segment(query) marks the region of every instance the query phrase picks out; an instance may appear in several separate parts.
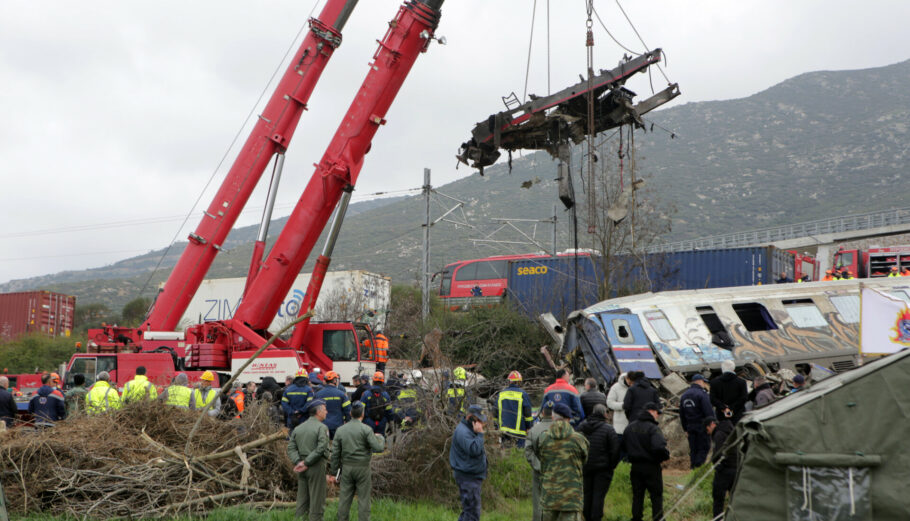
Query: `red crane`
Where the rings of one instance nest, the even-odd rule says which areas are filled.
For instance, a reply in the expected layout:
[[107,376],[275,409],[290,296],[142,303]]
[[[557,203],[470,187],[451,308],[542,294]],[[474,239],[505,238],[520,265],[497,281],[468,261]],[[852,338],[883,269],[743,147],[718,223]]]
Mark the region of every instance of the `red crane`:
[[[196,325],[187,329],[184,343],[173,331],[271,158],[284,152],[318,78],[341,39],[340,32],[357,0],[329,0],[319,17],[310,21],[311,29],[277,87],[258,122],[196,230],[188,236],[190,241],[143,324],[137,329],[110,327],[89,332],[95,350],[116,352],[131,346],[147,351],[163,345],[173,348],[174,358],[184,357],[187,369],[227,369],[248,357],[243,355],[265,343],[270,324],[336,206],[338,210],[330,238],[312,278],[321,281],[346,207],[347,198],[339,205],[342,195],[353,190],[372,140],[418,55],[427,49],[439,21],[442,0],[407,0],[399,9],[372,59],[369,72],[311,179],[276,242],[261,264],[254,252],[247,289],[233,319]],[[280,358],[282,362],[262,362],[273,374],[286,374],[290,365],[331,367],[332,360],[321,351],[321,333],[318,346],[309,349],[305,326],[295,336],[297,349],[288,349],[288,344],[280,341],[264,360]],[[306,297],[311,308],[319,288]]]

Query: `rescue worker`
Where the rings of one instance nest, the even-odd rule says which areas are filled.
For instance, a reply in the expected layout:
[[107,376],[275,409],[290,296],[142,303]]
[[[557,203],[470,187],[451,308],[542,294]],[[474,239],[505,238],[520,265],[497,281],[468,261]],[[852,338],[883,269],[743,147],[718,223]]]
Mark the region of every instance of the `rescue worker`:
[[887,276],[888,278],[892,278],[901,277],[901,275],[897,266],[895,265],[890,268],[890,272]]
[[334,439],[336,430],[351,418],[351,402],[346,393],[337,387],[340,377],[336,371],[330,371],[325,374],[326,385],[322,389],[315,393],[315,398],[323,400],[326,404],[327,411],[327,415],[324,422],[329,431],[330,439]]
[[542,499],[541,497],[542,521],[578,520],[583,508],[583,494],[584,486],[583,467],[588,455],[588,441],[582,434],[575,432],[570,423],[575,413],[566,403],[557,403],[553,410],[553,425],[541,435],[538,442],[538,455],[541,465]]
[[833,269],[828,269],[827,268],[825,277],[823,277],[822,281],[831,281],[836,280],[835,278]]
[[692,375],[690,388],[684,392],[680,398],[680,423],[687,436],[690,452],[690,466],[694,469],[704,464],[711,447],[711,441],[704,428],[704,420],[715,416],[707,390],[708,385],[704,377],[700,374]]
[[601,521],[604,509],[604,500],[612,481],[614,470],[620,460],[620,443],[619,438],[614,429],[607,421],[607,406],[599,403],[578,427],[578,432],[584,435],[589,445],[589,452],[583,468],[584,498],[582,511],[586,521]]
[[422,372],[419,370],[415,370],[411,373],[414,381],[411,385],[407,385],[398,391],[394,396],[395,404],[393,411],[396,423],[404,430],[412,428],[419,420],[421,415],[418,403],[422,393],[419,382],[422,378]]
[[312,371],[308,375],[309,384],[314,394],[320,390],[323,386],[323,375],[321,369],[317,367]]
[[122,405],[121,398],[116,388],[110,384],[110,373],[103,371],[97,374],[97,380],[86,395],[86,411],[90,414],[97,414],[120,409]]
[[496,396],[497,414],[499,429],[504,435],[502,441],[504,445],[514,445],[519,448],[523,448],[525,444],[527,433],[533,423],[531,400],[527,393],[521,388],[522,376],[518,371],[511,371],[508,376],[509,385]]
[[143,365],[136,368],[134,378],[125,383],[122,398],[125,403],[138,402],[145,400],[155,400],[158,396],[158,391],[155,385],[149,381],[146,375],[146,369]]
[[374,358],[376,362],[376,370],[384,372],[388,361],[388,356],[389,340],[381,330],[374,335],[375,339]]
[[786,272],[781,272],[780,276],[776,281],[776,283],[792,283],[793,281],[788,275]]
[[573,424],[576,424],[585,418],[585,415],[581,405],[578,390],[570,383],[572,379],[572,374],[570,370],[566,368],[557,370],[555,382],[545,389],[543,401],[552,401],[554,404],[554,411],[557,404],[564,403],[573,411]]
[[643,408],[638,417],[633,420],[625,430],[624,442],[631,466],[630,479],[632,490],[632,521],[643,521],[644,493],[648,492],[651,500],[652,520],[657,521],[662,518],[663,504],[663,487],[661,463],[670,457],[666,441],[658,425],[660,410],[657,402],[649,402]]
[[801,374],[796,374],[792,380],[792,387],[789,392],[789,394],[795,393],[800,391],[805,388],[806,381],[805,377]]
[[9,390],[9,379],[5,376],[0,376],[0,423],[2,423],[8,428],[13,427],[18,410],[13,394]]
[[84,410],[85,398],[88,392],[87,388],[85,386],[85,376],[82,374],[75,374],[73,378],[74,387],[68,390],[64,395],[67,409],[67,417],[79,411]]
[[50,386],[58,390],[62,393],[62,384],[60,374],[53,372],[50,375]]
[[295,517],[311,521],[323,521],[326,496],[326,484],[331,476],[327,474],[327,464],[330,456],[331,444],[327,428],[323,423],[327,413],[325,401],[316,399],[309,402],[304,412],[308,414],[308,419],[295,427],[289,437],[287,452],[289,459],[294,465],[293,469],[297,476],[297,493]]
[[479,405],[471,405],[466,411],[466,417],[458,423],[453,434],[449,456],[449,462],[455,480],[458,485],[462,511],[458,521],[479,521],[481,513],[481,489],[483,481],[486,477],[488,465],[484,444],[484,426],[486,419]]
[[338,428],[332,445],[330,469],[329,473],[340,486],[338,505],[338,521],[348,521],[350,509],[355,493],[358,499],[358,521],[370,521],[371,475],[370,463],[373,453],[381,453],[385,447],[384,438],[362,422],[366,408],[362,402],[354,402],[351,407],[351,421]]
[[212,417],[217,417],[221,409],[221,399],[220,392],[212,387],[216,374],[212,371],[205,371],[200,378],[200,388],[192,390],[190,402],[191,409],[202,411],[211,403],[212,404],[207,414]]
[[540,421],[528,430],[527,443],[524,450],[525,457],[532,468],[532,502],[533,514],[532,521],[541,521],[542,514],[541,509],[541,467],[539,457],[539,438],[552,425],[552,412],[553,406],[552,402],[544,402],[541,407],[539,413]]
[[902,272],[902,276],[905,277],[910,276],[910,267],[905,267]]
[[733,423],[724,417],[718,421],[713,418],[709,418],[705,420],[705,431],[711,436],[713,442],[712,463],[720,462],[715,468],[714,478],[712,485],[713,513],[714,519],[718,519],[723,512],[726,495],[732,490],[738,466],[738,451],[736,445],[732,444],[725,447],[727,441],[734,429]]
[[388,393],[383,386],[385,379],[383,372],[378,371],[373,374],[373,385],[363,393],[361,400],[364,404],[366,408],[366,414],[364,422],[373,429],[374,433],[380,434],[384,434],[387,425],[390,420],[394,420],[391,399]]
[[188,385],[188,378],[186,374],[181,372],[176,374],[171,383],[160,395],[158,399],[168,405],[184,409],[190,409],[191,403],[192,390]]
[[284,388],[281,399],[281,407],[285,414],[285,418],[286,426],[292,430],[298,425],[306,419],[304,412],[308,402],[312,400],[314,394],[309,385],[309,380],[305,370],[301,369],[296,372],[292,383]]
[[232,385],[232,389],[230,394],[225,402],[224,411],[224,417],[239,419],[244,411],[246,404],[246,396],[240,381],[234,381]]
[[844,268],[841,272],[841,280],[853,280],[854,278],[853,274],[852,274],[848,268]]
[[42,385],[28,403],[28,412],[33,415],[35,419],[35,426],[39,428],[46,428],[53,427],[56,422],[65,419],[66,415],[65,399],[63,393],[58,389],[52,386],[53,380],[52,378],[53,374],[44,374],[41,379]]
[[466,410],[469,402],[466,392],[466,387],[467,371],[462,367],[456,367],[453,371],[454,381],[449,383],[446,391],[446,395],[448,400],[448,409],[451,414],[463,415]]

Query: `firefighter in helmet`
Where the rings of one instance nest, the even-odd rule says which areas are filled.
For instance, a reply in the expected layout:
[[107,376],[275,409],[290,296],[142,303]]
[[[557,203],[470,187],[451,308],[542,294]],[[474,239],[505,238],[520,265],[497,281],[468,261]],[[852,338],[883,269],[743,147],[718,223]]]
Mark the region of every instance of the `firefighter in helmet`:
[[522,376],[518,371],[511,371],[508,376],[509,385],[497,394],[496,398],[498,424],[500,430],[503,434],[502,441],[503,445],[514,445],[520,448],[525,446],[525,439],[533,421],[530,396],[521,388]]

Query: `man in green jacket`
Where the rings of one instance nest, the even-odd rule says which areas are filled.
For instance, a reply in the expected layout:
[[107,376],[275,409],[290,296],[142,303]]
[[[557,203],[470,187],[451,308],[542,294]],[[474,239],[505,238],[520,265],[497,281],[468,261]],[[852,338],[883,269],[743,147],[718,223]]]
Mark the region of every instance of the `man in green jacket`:
[[582,434],[575,432],[569,422],[573,416],[573,410],[561,401],[553,407],[553,423],[549,429],[541,435],[538,441],[542,483],[542,521],[581,521],[583,506],[583,467],[588,455],[588,441]]
[[330,444],[328,428],[322,423],[327,414],[325,401],[316,399],[310,402],[306,410],[309,414],[309,419],[296,427],[290,435],[287,452],[289,458],[295,465],[293,469],[298,475],[298,486],[295,517],[308,521],[323,521],[326,496],[326,484],[330,477],[327,473],[327,465],[330,454]]
[[330,474],[340,486],[338,509],[338,521],[347,521],[355,492],[358,498],[358,521],[370,521],[371,479],[370,461],[373,453],[381,453],[384,449],[384,437],[362,422],[365,409],[363,402],[357,401],[351,405],[351,420],[336,430],[332,448]]
[[552,424],[552,412],[553,402],[547,401],[541,406],[540,413],[540,421],[536,424],[528,431],[526,443],[524,450],[526,459],[532,467],[532,489],[533,521],[541,521],[541,510],[540,506],[541,492],[541,469],[539,455],[539,441],[541,434],[547,430]]

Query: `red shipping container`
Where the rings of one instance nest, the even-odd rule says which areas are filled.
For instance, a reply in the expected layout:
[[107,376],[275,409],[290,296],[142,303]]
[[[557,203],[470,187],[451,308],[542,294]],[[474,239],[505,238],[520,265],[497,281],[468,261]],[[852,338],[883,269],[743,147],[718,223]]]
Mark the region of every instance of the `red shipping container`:
[[0,294],[0,342],[9,341],[26,334],[37,333],[50,337],[59,336],[70,336],[74,325],[74,313],[76,297],[48,291],[32,291]]

